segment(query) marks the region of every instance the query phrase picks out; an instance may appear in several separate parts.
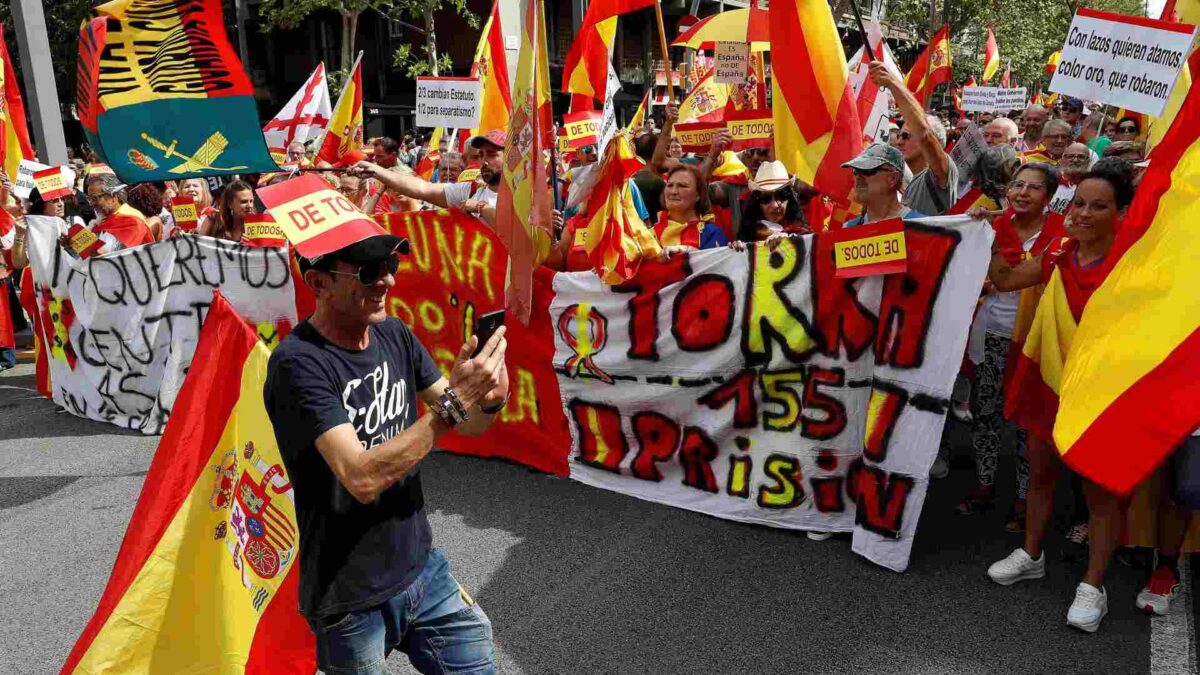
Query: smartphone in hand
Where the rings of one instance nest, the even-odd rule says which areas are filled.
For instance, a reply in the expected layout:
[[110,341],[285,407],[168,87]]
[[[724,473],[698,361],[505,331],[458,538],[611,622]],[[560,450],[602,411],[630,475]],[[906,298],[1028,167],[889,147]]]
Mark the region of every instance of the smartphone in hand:
[[477,345],[471,358],[478,356],[487,342],[504,323],[505,319],[505,310],[501,309],[482,315],[476,320],[474,328],[474,334],[478,337]]

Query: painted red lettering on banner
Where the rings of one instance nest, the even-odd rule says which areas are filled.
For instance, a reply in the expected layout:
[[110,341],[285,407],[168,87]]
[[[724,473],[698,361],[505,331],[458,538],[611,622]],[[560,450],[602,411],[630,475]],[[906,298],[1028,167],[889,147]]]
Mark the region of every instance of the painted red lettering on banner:
[[803,502],[806,496],[803,486],[803,475],[798,458],[777,454],[771,454],[765,459],[764,474],[773,481],[771,485],[764,485],[759,487],[757,502],[760,507],[770,509],[782,509],[793,508]]
[[925,341],[932,319],[932,311],[955,249],[961,237],[957,231],[926,227],[906,222],[906,238],[908,254],[908,269],[906,273],[885,276],[879,316],[881,321],[875,345],[876,362],[902,368],[919,368],[923,362]]
[[824,513],[840,513],[845,510],[844,491],[844,478],[839,476],[824,478],[811,478],[814,503],[818,511]]
[[820,391],[820,386],[840,387],[844,386],[845,374],[842,369],[832,369],[809,367],[804,390],[804,405],[806,410],[815,409],[825,412],[824,419],[818,419],[805,414],[801,421],[801,433],[805,438],[823,440],[834,438],[844,430],[847,424],[847,412],[841,401]]
[[634,434],[640,448],[632,463],[631,469],[634,476],[643,480],[658,482],[664,478],[656,466],[672,457],[679,445],[681,434],[680,425],[661,413],[646,411],[635,414],[632,419]]
[[758,374],[753,370],[748,369],[740,372],[733,378],[712,390],[699,399],[698,403],[714,410],[723,409],[730,401],[734,401],[734,428],[753,428],[757,426],[758,420],[758,405],[754,389]]
[[890,438],[907,400],[907,393],[903,389],[877,386],[871,390],[864,433],[864,456],[875,462],[882,462],[886,459]]
[[859,458],[852,465],[848,475],[848,494],[856,503],[856,523],[863,528],[892,539],[898,539],[903,523],[903,516],[907,501],[914,488],[914,480],[910,477],[885,471],[877,467],[868,466]]
[[658,294],[664,286],[681,281],[692,273],[686,256],[675,256],[663,263],[649,263],[642,266],[637,276],[629,283],[613,286],[612,291],[620,293],[633,293],[634,297],[630,299],[628,305],[630,317],[629,321],[630,347],[627,353],[627,358],[657,361],[659,357],[656,346],[659,333],[658,312],[661,300]]
[[832,239],[818,235],[814,239],[813,271],[811,277],[814,312],[813,320],[816,327],[820,353],[837,358],[844,346],[849,360],[857,360],[871,345],[876,335],[877,317],[859,302],[854,288],[860,280],[852,279],[839,279],[835,277],[836,270]]
[[711,350],[725,343],[731,335],[733,326],[734,300],[735,296],[732,282],[724,276],[712,274],[704,274],[691,278],[677,293],[673,310],[671,331],[681,350],[689,352],[701,352]]
[[622,432],[620,415],[617,407],[601,404],[573,400],[568,405],[571,416],[575,424],[579,440],[579,453],[575,461],[600,469],[620,474],[619,468],[629,449],[626,438]]
[[718,492],[718,485],[710,463],[716,458],[719,449],[716,443],[701,428],[689,426],[684,430],[684,438],[680,447],[679,454],[680,463],[684,471],[684,477],[683,484],[693,488],[714,494]]

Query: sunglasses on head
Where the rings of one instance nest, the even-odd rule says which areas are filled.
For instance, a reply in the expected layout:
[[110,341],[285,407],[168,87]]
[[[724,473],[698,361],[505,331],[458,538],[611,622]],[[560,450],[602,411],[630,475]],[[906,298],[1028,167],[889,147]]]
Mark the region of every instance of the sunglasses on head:
[[356,272],[343,272],[335,270],[327,270],[331,275],[354,277],[364,286],[371,285],[388,275],[395,275],[398,271],[400,263],[400,256],[399,252],[393,252],[388,258],[360,266]]

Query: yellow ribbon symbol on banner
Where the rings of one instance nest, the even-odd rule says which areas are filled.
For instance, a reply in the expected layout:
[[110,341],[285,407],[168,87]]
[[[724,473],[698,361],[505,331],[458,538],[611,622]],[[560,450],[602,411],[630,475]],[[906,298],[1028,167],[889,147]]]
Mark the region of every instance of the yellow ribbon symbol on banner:
[[598,312],[593,312],[589,303],[580,303],[566,308],[559,317],[558,326],[560,334],[567,345],[574,353],[563,366],[568,377],[577,378],[582,370],[586,369],[598,379],[608,384],[613,384],[613,379],[594,362],[593,356],[604,349],[607,339],[607,319]]

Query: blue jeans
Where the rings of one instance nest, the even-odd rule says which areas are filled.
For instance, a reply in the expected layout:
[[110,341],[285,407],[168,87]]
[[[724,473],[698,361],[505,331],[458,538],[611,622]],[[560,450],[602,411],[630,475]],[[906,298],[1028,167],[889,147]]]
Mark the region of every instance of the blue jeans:
[[450,573],[448,561],[441,549],[430,549],[422,574],[409,586],[381,605],[309,622],[316,636],[318,666],[327,674],[381,675],[387,672],[386,657],[394,648],[405,652],[414,667],[423,674],[454,675],[491,675],[495,673],[495,656],[491,623],[481,607],[470,598]]

